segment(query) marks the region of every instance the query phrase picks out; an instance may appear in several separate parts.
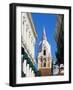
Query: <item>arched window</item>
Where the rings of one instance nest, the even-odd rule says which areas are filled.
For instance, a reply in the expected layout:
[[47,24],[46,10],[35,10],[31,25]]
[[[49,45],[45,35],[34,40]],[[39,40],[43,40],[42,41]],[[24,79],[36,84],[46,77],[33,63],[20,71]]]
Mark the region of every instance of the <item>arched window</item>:
[[45,61],[43,63],[43,67],[46,67],[46,59],[45,57],[43,61]]
[[46,55],[46,50],[44,48],[43,55]]

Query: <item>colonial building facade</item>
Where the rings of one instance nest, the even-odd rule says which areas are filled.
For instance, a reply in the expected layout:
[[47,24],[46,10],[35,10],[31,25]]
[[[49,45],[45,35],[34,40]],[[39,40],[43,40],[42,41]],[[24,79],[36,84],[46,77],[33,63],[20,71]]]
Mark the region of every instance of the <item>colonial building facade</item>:
[[22,58],[22,62],[21,67],[22,67],[21,70],[22,71],[21,74],[22,77],[34,77],[35,75],[35,67],[34,66],[35,60],[34,56],[35,58],[35,46],[36,36],[37,36],[33,22],[32,17],[30,13],[21,13],[21,47],[22,55],[21,53]]
[[38,71],[40,71],[42,77],[43,76],[47,76],[51,75],[52,63],[51,49],[51,47],[47,40],[46,33],[45,34],[45,29],[44,27],[42,38],[42,42],[41,40],[39,44],[38,57]]

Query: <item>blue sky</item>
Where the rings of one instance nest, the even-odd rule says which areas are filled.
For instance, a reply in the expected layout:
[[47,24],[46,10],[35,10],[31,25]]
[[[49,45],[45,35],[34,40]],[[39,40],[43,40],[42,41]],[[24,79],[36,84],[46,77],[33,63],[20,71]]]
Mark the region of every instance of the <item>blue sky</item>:
[[36,44],[35,51],[35,58],[37,56],[39,43],[42,39],[42,33],[45,26],[45,30],[47,38],[47,39],[51,46],[51,49],[52,57],[57,57],[55,55],[56,49],[57,51],[57,46],[55,40],[55,35],[56,23],[57,15],[55,14],[51,14],[37,13],[32,13],[32,17],[35,27],[37,34]]

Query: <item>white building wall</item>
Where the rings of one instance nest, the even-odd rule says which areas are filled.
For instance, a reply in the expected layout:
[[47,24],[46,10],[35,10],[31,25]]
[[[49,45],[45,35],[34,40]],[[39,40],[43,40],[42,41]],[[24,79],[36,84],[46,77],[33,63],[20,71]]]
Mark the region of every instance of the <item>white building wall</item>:
[[26,77],[29,77],[30,75],[30,71],[29,64],[27,64],[26,69]]
[[[26,14],[24,12],[22,15],[21,13],[22,21],[22,31],[21,32],[22,38],[25,44],[26,42]],[[25,36],[25,37],[24,38],[24,36]]]
[[23,65],[23,71],[25,75],[27,73],[27,69],[26,66],[27,62],[28,61],[24,60]]
[[35,74],[31,67],[30,68],[28,63],[27,65],[27,60],[24,60],[23,65],[23,71],[27,78],[28,77],[34,77],[35,75]]
[[34,51],[35,47],[35,37],[32,29],[33,29],[31,26],[27,13],[23,13],[21,14],[22,16],[22,37],[23,41],[22,39],[23,42],[26,46],[29,52],[33,59],[34,59],[34,55],[35,49]]
[[[22,27],[22,31],[21,31],[22,34],[21,34],[21,37],[22,37],[22,45],[24,48],[27,54],[28,53],[28,55],[31,60],[31,62],[33,60],[35,61],[34,56],[35,55],[35,38],[37,37],[34,35],[34,32],[35,30],[33,30],[34,28],[32,28],[33,26],[30,25],[33,25],[32,21],[30,22],[30,20],[32,20],[32,18],[30,17],[31,19],[29,20],[28,14],[25,12],[24,13],[21,13],[21,18],[22,18],[22,26],[21,27]],[[27,60],[24,60],[24,63],[23,63],[23,71],[26,74],[26,77],[32,77],[35,76],[35,74],[31,67],[29,67],[29,64],[27,64]],[[33,59],[30,58],[32,57]],[[30,57],[30,55],[32,56]],[[29,54],[31,54],[29,55]]]

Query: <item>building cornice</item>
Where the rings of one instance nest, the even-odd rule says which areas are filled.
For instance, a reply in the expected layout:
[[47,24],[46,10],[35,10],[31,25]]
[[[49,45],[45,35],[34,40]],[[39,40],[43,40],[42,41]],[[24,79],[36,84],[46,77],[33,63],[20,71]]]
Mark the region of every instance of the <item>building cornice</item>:
[[36,34],[35,26],[32,19],[31,13],[28,13],[27,11],[27,15],[29,19],[33,32],[34,36],[37,37],[37,32]]

